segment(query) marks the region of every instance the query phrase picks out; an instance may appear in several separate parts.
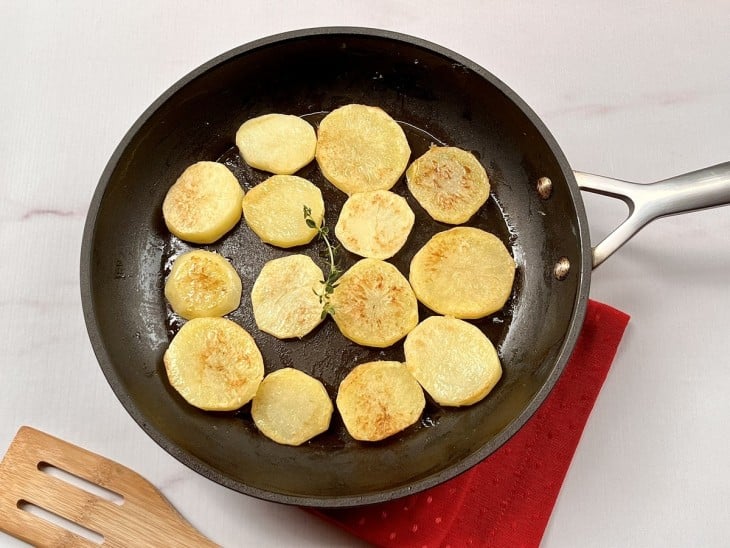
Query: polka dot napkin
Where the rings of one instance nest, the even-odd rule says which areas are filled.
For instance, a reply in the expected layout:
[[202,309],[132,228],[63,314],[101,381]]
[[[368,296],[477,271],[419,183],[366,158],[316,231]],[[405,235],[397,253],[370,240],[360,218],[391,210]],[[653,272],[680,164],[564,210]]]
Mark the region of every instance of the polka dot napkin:
[[529,421],[504,446],[471,470],[445,483],[418,494],[380,504],[357,508],[320,510],[313,512],[377,547],[452,548],[487,546],[500,548],[535,547],[539,545],[559,491],[585,424],[608,372],[629,319],[626,314],[607,305],[590,300],[584,325],[573,354],[560,378],[546,400]]

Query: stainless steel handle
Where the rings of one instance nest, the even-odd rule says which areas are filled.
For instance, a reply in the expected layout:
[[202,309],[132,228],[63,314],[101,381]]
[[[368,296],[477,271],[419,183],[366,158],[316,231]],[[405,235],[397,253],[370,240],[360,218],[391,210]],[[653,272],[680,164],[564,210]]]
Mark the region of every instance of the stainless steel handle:
[[721,164],[649,184],[639,184],[581,172],[574,172],[578,185],[582,190],[621,199],[629,206],[629,215],[615,230],[593,248],[593,269],[599,265],[624,244],[645,225],[657,218],[730,204],[730,161]]

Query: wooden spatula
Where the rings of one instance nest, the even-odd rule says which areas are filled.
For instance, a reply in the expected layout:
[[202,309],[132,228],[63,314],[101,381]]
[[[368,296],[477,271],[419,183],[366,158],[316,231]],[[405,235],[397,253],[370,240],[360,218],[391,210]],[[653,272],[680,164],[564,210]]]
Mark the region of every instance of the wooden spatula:
[[[26,542],[39,546],[156,546],[199,546],[208,547],[216,545],[195,530],[172,506],[154,486],[138,474],[118,463],[29,427],[25,426],[20,428],[0,465],[0,529]],[[85,482],[96,487],[97,495],[81,487]],[[73,532],[58,523],[69,523],[78,531]],[[68,482],[63,477],[70,479],[80,478],[85,481]],[[53,521],[43,517],[57,517]]]

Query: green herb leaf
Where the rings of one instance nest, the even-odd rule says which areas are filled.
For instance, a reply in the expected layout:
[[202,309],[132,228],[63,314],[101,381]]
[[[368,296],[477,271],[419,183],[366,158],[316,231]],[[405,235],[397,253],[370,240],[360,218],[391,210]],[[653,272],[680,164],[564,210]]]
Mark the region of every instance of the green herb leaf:
[[324,242],[327,248],[327,254],[329,265],[329,272],[324,280],[320,282],[323,286],[321,291],[312,290],[319,297],[319,301],[323,306],[321,317],[323,319],[329,314],[334,316],[334,308],[331,304],[329,299],[337,286],[336,281],[341,276],[342,272],[338,267],[335,260],[336,251],[338,246],[332,244],[329,239],[329,228],[325,225],[323,220],[321,225],[318,227],[311,214],[311,208],[304,205],[303,210],[305,221],[308,227],[317,229],[318,233],[318,238]]

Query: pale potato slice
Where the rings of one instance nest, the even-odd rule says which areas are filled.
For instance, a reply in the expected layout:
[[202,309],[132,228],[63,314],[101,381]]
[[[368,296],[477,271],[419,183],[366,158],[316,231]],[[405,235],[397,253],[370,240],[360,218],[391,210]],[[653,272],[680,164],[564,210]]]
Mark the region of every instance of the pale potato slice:
[[318,380],[301,371],[291,368],[284,368],[268,374],[260,385],[252,403],[251,414],[255,424],[265,436],[280,444],[298,446],[328,429],[333,411],[333,404],[323,384]]
[[264,372],[263,358],[254,340],[249,333],[236,323],[225,318],[196,318],[185,323],[174,337],[164,355],[163,360],[170,383],[189,404],[202,409],[213,411],[228,411],[240,408],[253,398],[263,378]]
[[434,235],[414,256],[410,265],[409,281],[419,301],[432,310],[441,314],[466,319],[474,319],[484,317],[501,309],[511,294],[516,266],[513,259],[499,238],[488,232],[472,227],[456,227]]
[[364,441],[379,441],[397,433],[414,424],[419,418],[425,406],[425,399],[422,388],[408,371],[404,364],[396,361],[375,361],[358,365],[341,382],[336,399],[336,404],[347,430],[354,439]]
[[[309,243],[315,236],[324,216],[324,203],[321,192],[313,183],[301,177],[290,175],[274,175],[252,188],[244,197],[242,203],[243,214],[249,227],[265,242],[283,248],[288,248]],[[312,228],[305,223],[304,206],[309,208],[316,227]]]
[[342,334],[347,338],[361,345],[381,348],[390,346],[402,338],[418,324],[418,306],[416,297],[408,282],[396,267],[382,260],[365,258],[359,261],[347,270],[338,281],[330,299],[334,319]]
[[219,254],[203,250],[195,250],[180,255],[174,262],[165,284],[164,293],[173,310],[185,319],[204,317],[222,316],[238,308],[240,304],[242,289],[241,279],[236,271],[228,261]]
[[407,185],[411,193],[432,218],[438,221],[450,224],[462,224],[472,217],[487,200],[490,190],[490,184],[486,171],[473,154],[455,147],[438,147],[434,146],[410,165],[406,171]]
[[235,137],[236,144],[245,162],[255,168],[272,173],[286,175],[292,174],[311,162],[314,158],[317,139],[313,126],[299,116],[271,113],[250,119],[243,123],[238,130]]
[[410,148],[403,130],[393,118],[380,108],[358,104],[349,104],[333,110],[320,123],[317,140],[316,158],[323,175],[335,186],[349,195],[359,192],[378,190],[387,190],[393,187],[406,168],[410,155]]
[[423,321],[409,333],[404,342],[406,367],[421,385],[437,403],[446,406],[464,406],[473,404],[483,399],[492,389],[501,378],[502,368],[497,352],[488,337],[475,326],[467,322],[452,317],[432,316]]
[[189,166],[169,189],[163,202],[162,211],[164,220],[171,233],[185,241],[202,244],[207,244],[215,242],[232,229],[241,218],[241,205],[244,192],[235,176],[225,165],[216,162],[202,161]]
[[251,296],[254,318],[259,329],[280,339],[303,337],[316,327],[322,320],[323,305],[315,291],[319,292],[322,288],[323,272],[308,256],[297,254],[271,260],[264,265],[252,288]]
[[342,208],[335,229],[335,234],[340,243],[351,252],[364,257],[386,259],[396,254],[405,243],[414,224],[415,216],[404,198],[386,189],[368,192],[356,193],[349,197]]

